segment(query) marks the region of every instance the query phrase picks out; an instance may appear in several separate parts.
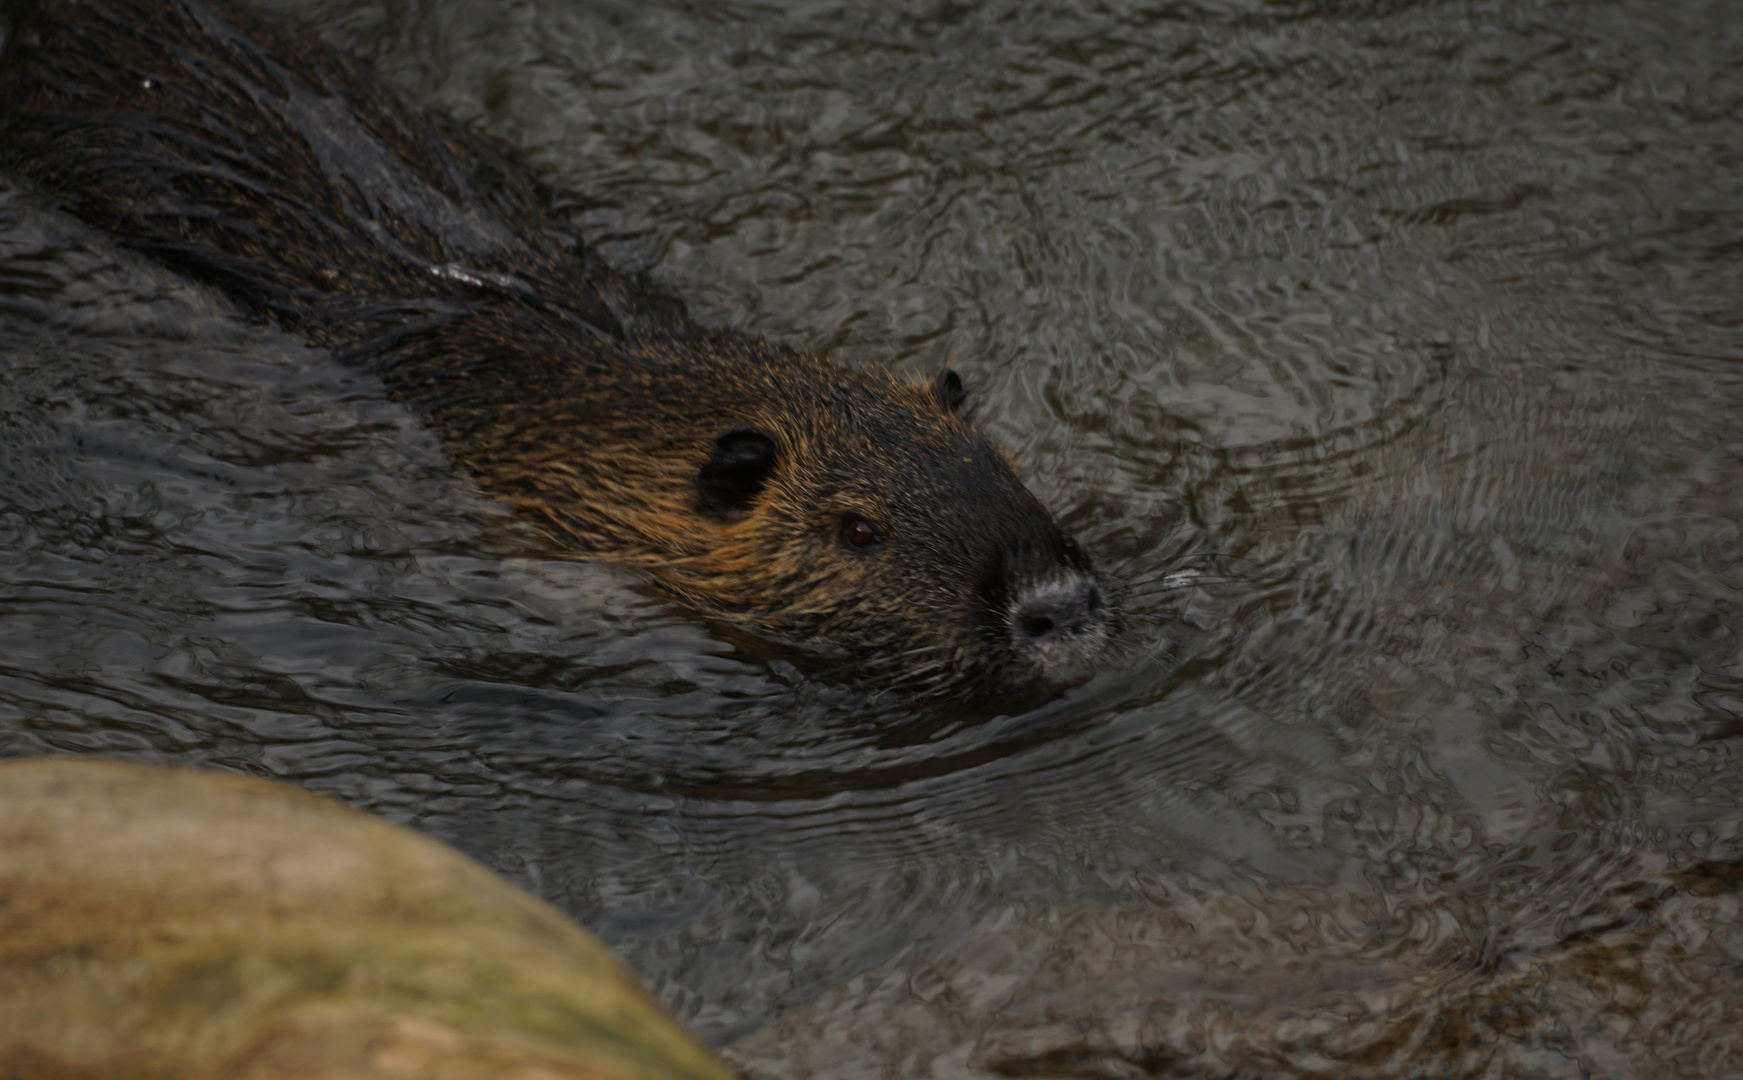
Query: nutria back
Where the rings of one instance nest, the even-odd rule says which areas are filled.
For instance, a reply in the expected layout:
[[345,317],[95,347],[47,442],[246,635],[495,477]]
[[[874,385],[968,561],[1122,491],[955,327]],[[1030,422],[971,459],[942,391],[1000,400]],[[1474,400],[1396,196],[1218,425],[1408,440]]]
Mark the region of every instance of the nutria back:
[[962,385],[950,371],[925,384],[689,322],[680,306],[603,265],[565,224],[549,189],[489,144],[426,110],[300,28],[221,0],[22,0],[1,59],[0,160],[90,224],[381,378],[392,396],[421,410],[460,463],[569,552],[638,566],[676,595],[769,636],[859,658],[903,687],[999,692],[1080,680],[1103,650],[1116,622],[1106,587],[1086,555],[1018,480],[1005,453],[961,415]]

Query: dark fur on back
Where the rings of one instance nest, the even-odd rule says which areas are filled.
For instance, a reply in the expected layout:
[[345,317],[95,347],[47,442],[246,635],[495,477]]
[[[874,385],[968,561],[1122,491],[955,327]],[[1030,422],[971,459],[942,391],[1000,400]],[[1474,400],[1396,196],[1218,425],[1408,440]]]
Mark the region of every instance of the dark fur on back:
[[492,147],[424,109],[301,29],[220,0],[23,0],[6,43],[0,157],[79,217],[382,378],[393,396],[422,410],[460,463],[570,551],[640,566],[671,591],[777,638],[836,649],[879,663],[908,685],[999,691],[1080,678],[1108,639],[1114,618],[1089,560],[1017,479],[1002,451],[957,413],[961,386],[949,372],[927,385],[688,322],[679,307],[604,266],[567,229],[544,186]]

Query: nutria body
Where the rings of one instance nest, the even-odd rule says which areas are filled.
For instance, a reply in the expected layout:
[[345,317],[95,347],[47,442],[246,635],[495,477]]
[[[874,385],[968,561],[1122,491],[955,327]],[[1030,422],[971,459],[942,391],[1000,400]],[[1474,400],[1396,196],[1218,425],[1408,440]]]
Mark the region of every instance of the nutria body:
[[220,0],[21,0],[4,53],[0,157],[74,214],[382,379],[392,396],[422,411],[458,461],[570,552],[638,566],[673,593],[767,635],[864,658],[909,687],[1001,692],[1080,679],[1106,644],[1115,618],[1091,561],[1017,479],[1003,451],[959,414],[961,384],[947,371],[927,385],[688,321],[680,308],[599,263],[562,222],[549,190],[489,145],[425,110],[301,29]]

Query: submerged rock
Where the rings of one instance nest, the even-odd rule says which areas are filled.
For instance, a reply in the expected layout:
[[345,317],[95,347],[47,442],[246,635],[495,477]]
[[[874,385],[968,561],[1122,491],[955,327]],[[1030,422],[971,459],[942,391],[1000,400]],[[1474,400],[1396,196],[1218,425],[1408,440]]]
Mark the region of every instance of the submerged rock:
[[750,1078],[1129,1078],[1386,1078],[1743,1076],[1743,869],[1729,863],[1703,863],[1677,871],[1642,871],[1567,904],[1521,909],[1484,942],[1444,936],[1432,946],[1398,933],[1397,913],[1375,896],[1307,888],[1220,893],[1147,902],[1010,910],[937,954],[904,958],[841,986],[722,1053]]
[[355,1077],[724,1080],[729,1076],[602,945],[560,913],[433,840],[308,792],[248,777],[55,757],[0,764],[0,1077],[174,1077],[178,1080]]

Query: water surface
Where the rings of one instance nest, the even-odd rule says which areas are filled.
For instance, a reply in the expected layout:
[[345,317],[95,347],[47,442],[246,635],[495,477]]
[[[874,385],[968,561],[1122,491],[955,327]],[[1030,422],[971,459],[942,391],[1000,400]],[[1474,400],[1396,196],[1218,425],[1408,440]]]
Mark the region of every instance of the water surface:
[[[1120,654],[1095,681],[1022,713],[907,702],[706,626],[617,571],[542,557],[378,385],[109,244],[12,181],[0,181],[0,753],[87,752],[240,769],[321,789],[455,844],[593,927],[711,1040],[735,1039],[862,973],[1027,927],[1038,912],[1158,912],[1186,897],[1268,897],[1309,918],[1287,955],[1310,970],[1348,943],[1457,979],[1632,876],[1743,855],[1743,26],[1722,3],[686,3],[274,0],[423,99],[499,139],[577,199],[575,216],[611,259],[676,288],[702,319],[921,373],[954,362],[979,419],[1019,453],[1025,479],[1126,587],[1130,626]],[[1737,1065],[1739,981],[1719,981],[1713,1010],[1664,1025],[1662,1049]],[[1048,1007],[1067,1017],[1107,1007],[1089,943]]]

